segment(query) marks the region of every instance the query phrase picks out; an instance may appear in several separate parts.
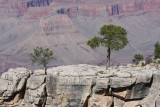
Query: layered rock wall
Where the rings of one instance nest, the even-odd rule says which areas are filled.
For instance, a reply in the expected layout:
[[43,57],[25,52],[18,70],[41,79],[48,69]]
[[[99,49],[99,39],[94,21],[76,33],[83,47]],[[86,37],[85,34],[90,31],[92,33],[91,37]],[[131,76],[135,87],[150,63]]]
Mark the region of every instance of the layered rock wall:
[[28,70],[23,68],[11,69],[7,72],[2,75],[0,81],[0,105],[6,106],[6,107],[10,106],[29,107],[158,107],[159,106],[160,93],[159,89],[160,87],[159,83],[160,79],[160,74],[159,67],[147,66],[143,68],[139,67],[122,67],[124,66],[110,68],[107,70],[103,67],[88,65],[78,65],[62,66],[53,68],[48,70],[46,76],[43,70],[35,70],[33,74]]
[[135,1],[126,1],[125,3],[123,2],[117,3],[112,5],[108,5],[107,8],[108,12],[110,16],[115,15],[123,14],[125,13],[129,13],[141,11],[147,11],[151,9],[158,8],[160,8],[160,1],[156,0],[148,0],[146,1],[142,0],[138,1],[134,0]]
[[[70,16],[76,16],[76,14],[79,14],[85,16],[90,16],[94,17],[101,16],[105,14],[110,16],[114,15],[118,15],[126,13],[131,13],[141,11],[146,11],[157,8],[160,8],[160,1],[158,0],[139,0],[141,1],[133,0],[124,0],[118,1],[116,0],[111,2],[110,0],[103,0],[99,1],[95,0],[93,1],[75,0],[35,0],[29,0],[25,1],[19,0],[11,0],[13,1],[5,0],[1,0],[0,3],[0,7],[3,11],[2,10],[2,15],[6,17],[20,17],[22,16],[27,12],[28,8],[35,7],[41,7],[52,6],[52,4],[53,3],[55,3],[54,7],[55,6],[62,7],[58,5],[60,5],[64,6],[65,4],[66,3],[78,4],[78,7],[76,4],[74,8],[69,6],[69,8],[67,5],[67,8],[57,9],[58,13],[68,14]],[[57,2],[59,4],[56,4]],[[91,4],[93,5],[88,5]]]
[[42,34],[47,35],[52,35],[61,34],[76,33],[77,31],[74,27],[72,22],[69,18],[68,16],[64,15],[54,15],[50,16],[47,16],[40,20],[40,25],[39,25],[41,29],[42,33]]

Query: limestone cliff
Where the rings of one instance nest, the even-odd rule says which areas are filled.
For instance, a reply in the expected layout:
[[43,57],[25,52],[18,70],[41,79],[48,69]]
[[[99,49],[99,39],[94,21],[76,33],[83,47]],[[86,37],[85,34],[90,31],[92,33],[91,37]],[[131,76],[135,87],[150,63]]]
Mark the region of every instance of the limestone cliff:
[[11,69],[7,72],[3,73],[0,79],[0,106],[3,107],[158,107],[160,106],[159,102],[160,98],[160,84],[159,86],[160,78],[160,67],[146,66],[142,68],[140,67],[126,67],[122,66],[109,68],[108,70],[105,70],[105,67],[100,66],[96,66],[81,64],[82,65],[77,65],[61,66],[52,68],[47,70],[47,75],[45,75],[43,70],[35,70],[33,74],[28,69],[22,68]]

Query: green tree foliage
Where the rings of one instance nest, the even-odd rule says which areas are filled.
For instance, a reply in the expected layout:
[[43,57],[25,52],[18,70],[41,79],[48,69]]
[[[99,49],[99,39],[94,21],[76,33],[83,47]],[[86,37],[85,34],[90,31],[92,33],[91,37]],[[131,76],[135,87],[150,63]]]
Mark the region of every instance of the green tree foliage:
[[138,63],[144,59],[143,55],[139,54],[135,54],[134,59],[132,61],[133,63],[138,64],[140,64]]
[[154,59],[160,59],[160,43],[158,41],[155,45],[154,55]]
[[106,67],[107,69],[110,65],[110,60],[111,50],[114,50],[119,51],[119,50],[124,48],[127,44],[128,42],[129,44],[127,37],[126,38],[127,33],[125,29],[120,26],[118,26],[110,24],[111,25],[105,25],[100,29],[99,34],[102,37],[95,37],[88,41],[87,44],[88,45],[93,49],[100,46],[100,45],[106,47],[107,49],[107,54]]
[[53,60],[55,60],[55,57],[53,56],[53,52],[47,48],[45,49],[44,49],[41,47],[35,47],[37,48],[33,49],[34,52],[30,54],[31,63],[33,64],[37,64],[38,66],[43,65],[43,66],[45,70],[45,75],[47,72],[47,64]]

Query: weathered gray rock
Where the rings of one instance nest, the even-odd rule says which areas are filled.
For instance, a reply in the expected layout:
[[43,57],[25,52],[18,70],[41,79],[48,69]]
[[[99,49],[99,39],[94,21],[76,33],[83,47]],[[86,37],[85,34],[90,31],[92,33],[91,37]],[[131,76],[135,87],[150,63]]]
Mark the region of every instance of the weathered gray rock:
[[103,93],[108,90],[109,86],[109,78],[98,78],[96,82],[96,84],[94,88],[93,92],[98,94],[99,92],[99,94],[102,93]]
[[141,83],[145,83],[146,84],[151,82],[152,76],[152,72],[150,71],[138,71],[138,73],[134,74],[133,75],[137,78],[136,83],[136,84]]
[[149,95],[150,84],[136,84],[133,86],[132,87],[128,92],[126,98],[128,100],[133,100],[131,99],[135,100],[138,99],[142,99],[148,95]]
[[44,105],[42,104],[46,102],[43,100],[46,100],[46,85],[44,84],[42,85],[37,89],[35,90],[28,90],[30,91],[29,94],[30,94],[29,99],[29,103],[34,103],[36,105]]
[[160,97],[158,97],[155,103],[155,107],[160,107]]
[[30,90],[34,90],[41,86],[45,81],[46,79],[46,75],[42,75],[38,76],[33,75],[28,79],[27,84],[27,88],[32,89]]
[[115,72],[114,75],[115,76],[122,78],[130,78],[131,76],[131,74],[127,72],[122,71],[120,72]]
[[114,76],[114,72],[108,72],[103,74],[99,73],[98,72],[98,76],[101,78],[106,78],[113,77]]
[[[30,71],[24,68],[19,68],[15,69],[9,69],[8,72],[3,73],[0,80],[0,102],[2,102],[4,106],[8,105],[7,106],[16,104],[24,94],[23,90],[24,91],[25,90],[26,82],[28,78],[30,75]],[[6,103],[5,105],[5,100],[9,100],[10,102],[11,103]]]
[[124,78],[114,77],[110,77],[109,79],[110,83],[110,87],[113,88],[119,88],[128,87],[132,85],[136,82],[136,78]]
[[[28,80],[27,83],[26,88],[26,92],[24,98],[25,101],[22,103],[24,103],[23,105],[27,107],[27,106],[44,107],[47,99],[46,83],[46,75],[42,73],[38,73],[40,72],[36,73],[32,75],[31,76]],[[37,70],[40,71],[44,71],[42,70]]]
[[[147,66],[142,68],[140,67],[127,67],[123,66],[117,67],[111,67],[107,70],[105,70],[105,67],[95,66],[83,64],[81,65],[77,65],[61,66],[52,68],[47,70],[47,75],[44,74],[44,70],[35,70],[33,74],[29,77],[31,71],[24,69],[20,68],[11,70],[3,74],[0,79],[0,105],[20,107],[112,107],[110,106],[119,107],[159,107],[160,83],[159,85],[160,79],[160,71],[156,68]],[[12,100],[9,98],[15,98]],[[6,102],[6,100],[9,101],[11,102]]]
[[153,74],[151,83],[151,87],[149,91],[149,95],[144,98],[141,102],[142,107],[155,107],[155,104],[157,103],[155,103],[158,98],[160,94],[160,89],[159,91],[160,87],[160,83],[159,85],[160,77],[160,71],[154,71]]
[[5,91],[7,90],[9,81],[8,80],[0,79],[0,95],[2,96]]
[[41,69],[37,69],[39,70],[34,70],[33,76],[34,75],[36,76],[45,75],[45,70]]
[[15,93],[16,93],[22,90],[23,87],[25,87],[28,76],[29,78],[30,72],[30,71],[24,68],[18,68],[16,69],[11,69],[7,72],[3,73],[1,77],[1,83],[0,81],[1,86],[0,91],[1,89],[1,94],[3,94],[3,97],[8,99],[10,97]]
[[48,97],[50,97],[54,98],[56,95],[57,85],[58,77],[55,75],[48,74],[47,77],[46,81],[47,93]]

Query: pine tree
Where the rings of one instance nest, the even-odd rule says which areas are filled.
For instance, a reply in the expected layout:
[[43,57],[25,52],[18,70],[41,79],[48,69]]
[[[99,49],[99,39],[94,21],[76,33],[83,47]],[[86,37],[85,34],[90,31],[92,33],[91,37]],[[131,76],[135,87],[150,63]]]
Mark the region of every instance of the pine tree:
[[43,65],[43,66],[45,70],[45,75],[47,72],[47,65],[51,60],[55,60],[55,57],[53,56],[53,52],[47,48],[45,49],[42,48],[42,47],[38,47],[34,49],[33,48],[34,52],[30,54],[31,63],[33,64],[37,63],[35,64],[38,64],[38,66]]
[[88,45],[93,49],[100,46],[100,45],[106,47],[107,49],[107,55],[106,66],[106,70],[110,65],[110,60],[111,50],[114,50],[119,51],[119,50],[124,48],[127,44],[128,42],[129,44],[127,37],[126,38],[127,33],[125,29],[120,26],[118,26],[110,24],[111,25],[105,25],[100,29],[99,34],[102,37],[95,37],[88,41],[87,44]]
[[160,43],[158,41],[155,45],[154,55],[154,59],[160,59]]

